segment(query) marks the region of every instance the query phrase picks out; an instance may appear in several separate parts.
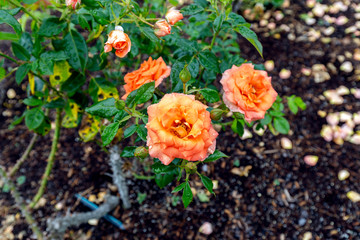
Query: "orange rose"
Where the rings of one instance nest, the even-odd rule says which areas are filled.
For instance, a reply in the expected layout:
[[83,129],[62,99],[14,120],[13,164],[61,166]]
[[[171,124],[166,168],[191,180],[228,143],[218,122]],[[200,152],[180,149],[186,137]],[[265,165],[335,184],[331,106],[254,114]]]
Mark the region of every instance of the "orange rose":
[[218,134],[213,128],[211,123],[210,114],[207,110],[207,106],[196,100],[195,96],[176,93],[172,93],[164,96],[159,103],[149,106],[147,110],[149,118],[146,127],[148,131],[147,142],[150,156],[160,159],[161,162],[166,165],[170,164],[174,158],[179,158],[191,161],[202,161],[215,151],[216,143],[216,138]]
[[179,10],[176,10],[174,7],[170,9],[169,10],[166,14],[165,17],[169,24],[172,25],[173,25],[178,22],[178,21],[183,19],[183,15],[181,14]]
[[126,84],[124,87],[126,92],[126,94],[122,98],[124,101],[130,93],[135,90],[142,86],[143,84],[155,81],[155,87],[157,87],[164,79],[170,75],[171,69],[170,67],[166,65],[166,64],[161,57],[154,61],[151,57],[146,61],[144,61],[141,65],[139,69],[125,75],[124,79]]
[[116,50],[115,53],[118,57],[122,58],[125,57],[130,50],[131,48],[131,41],[127,34],[125,33],[124,32],[122,27],[120,26],[116,26],[114,30],[109,33],[107,42],[105,44],[104,51],[106,52],[110,52],[113,48]]
[[234,64],[232,68],[225,71],[220,82],[223,86],[224,91],[223,100],[227,107],[233,112],[239,112],[245,114],[245,119],[249,122],[264,118],[265,113],[272,105],[276,99],[277,93],[273,88],[271,84],[271,77],[268,77],[267,72],[259,70],[254,70],[254,66],[250,63],[246,63],[237,68]]
[[66,0],[66,6],[70,6],[74,9],[75,9],[80,5],[81,1],[82,0]]
[[166,20],[163,19],[156,22],[154,28],[154,32],[156,36],[161,37],[165,36],[171,33],[171,27]]

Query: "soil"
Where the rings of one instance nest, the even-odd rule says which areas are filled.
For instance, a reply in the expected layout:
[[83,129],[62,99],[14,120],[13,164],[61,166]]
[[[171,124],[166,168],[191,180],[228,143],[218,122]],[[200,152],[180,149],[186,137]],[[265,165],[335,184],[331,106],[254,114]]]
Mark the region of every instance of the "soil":
[[[186,210],[180,201],[173,207],[171,190],[176,186],[176,181],[163,189],[159,189],[152,180],[138,180],[127,178],[132,206],[128,211],[118,206],[111,214],[126,225],[126,231],[121,231],[102,218],[95,226],[85,224],[70,230],[65,235],[66,239],[79,239],[85,236],[90,239],[304,239],[305,233],[311,233],[311,239],[360,239],[360,205],[348,199],[345,194],[351,190],[360,193],[360,147],[346,141],[342,146],[331,142],[326,142],[320,135],[320,130],[327,121],[316,114],[320,110],[327,112],[344,111],[355,112],[360,110],[360,102],[351,95],[345,97],[344,104],[335,106],[330,104],[322,95],[325,90],[334,89],[342,85],[349,88],[360,87],[355,71],[346,74],[338,69],[341,64],[337,57],[347,51],[351,53],[360,46],[351,35],[343,33],[346,28],[355,24],[354,10],[350,8],[333,16],[346,15],[350,21],[342,26],[337,26],[330,43],[325,44],[319,39],[314,41],[307,39],[300,41],[289,40],[288,33],[294,33],[298,39],[312,28],[320,30],[327,26],[318,23],[309,27],[299,16],[311,10],[301,1],[294,1],[285,11],[285,17],[276,23],[277,27],[283,24],[293,27],[288,31],[279,32],[280,37],[254,22],[254,27],[264,48],[264,61],[260,58],[255,49],[244,39],[239,39],[244,56],[257,63],[262,63],[266,60],[274,60],[275,68],[271,72],[273,85],[280,96],[289,96],[295,94],[303,98],[307,105],[307,109],[294,115],[287,111],[286,115],[291,125],[290,138],[294,146],[291,150],[281,149],[280,140],[283,135],[273,136],[268,130],[262,137],[255,134],[251,139],[242,140],[229,130],[221,133],[218,138],[218,148],[231,157],[201,166],[203,172],[212,179],[218,180],[218,187],[209,202],[200,202],[197,196]],[[44,197],[43,205],[33,212],[42,229],[46,230],[46,218],[64,215],[68,211],[87,211],[88,209],[77,202],[74,193],[83,193],[85,197],[108,191],[112,188],[111,170],[108,164],[108,155],[95,143],[84,143],[80,141],[76,129],[62,129],[56,161]],[[13,83],[8,85],[18,93],[15,99],[6,98],[2,106],[0,118],[0,163],[8,168],[12,166],[24,151],[32,136],[23,124],[12,130],[7,129],[14,116],[20,115],[25,106],[18,101],[24,96],[24,90]],[[38,183],[46,166],[46,160],[50,150],[52,133],[39,139],[16,177],[26,175],[26,181],[18,188],[25,199],[30,200],[37,190]],[[336,66],[337,73],[330,72],[331,79],[321,83],[315,83],[312,76],[303,76],[300,69],[320,63],[326,65],[330,62]],[[0,221],[4,224],[6,218],[18,212],[10,195],[0,192]],[[22,217],[12,225],[12,233],[17,238],[31,239],[31,233]],[[240,167],[251,166],[248,176],[240,176],[230,173],[236,167],[239,161]],[[203,222],[210,222],[215,230],[208,237],[198,231]],[[320,157],[316,166],[309,166],[303,162],[304,155],[315,155]],[[191,176],[191,186],[198,192],[203,188],[199,177]],[[289,79],[282,79],[277,75],[283,67],[293,72]],[[350,177],[344,181],[338,180],[338,172],[346,168],[350,173]],[[137,193],[146,193],[146,198],[142,204],[137,203]],[[355,69],[360,67],[359,62],[349,58]],[[326,4],[334,3],[329,1],[322,1]]]

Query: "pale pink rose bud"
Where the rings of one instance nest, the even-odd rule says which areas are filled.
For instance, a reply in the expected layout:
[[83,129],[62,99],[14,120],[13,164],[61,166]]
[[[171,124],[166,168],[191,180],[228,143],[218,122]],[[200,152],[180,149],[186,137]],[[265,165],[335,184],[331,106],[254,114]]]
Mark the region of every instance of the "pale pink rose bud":
[[211,223],[207,222],[206,222],[199,228],[199,232],[206,235],[210,235],[213,231],[213,228]]
[[154,32],[157,37],[163,37],[171,33],[171,27],[166,20],[163,19],[156,22],[154,28]]
[[329,113],[326,118],[326,119],[329,125],[330,124],[332,126],[334,126],[338,124],[339,122],[339,113]]
[[333,132],[332,128],[328,125],[324,125],[322,128],[321,133],[320,131],[320,135],[326,140],[324,141],[330,142],[333,138]]
[[315,166],[317,164],[318,160],[318,156],[312,155],[308,155],[304,157],[304,161],[307,165],[311,166]]
[[66,0],[66,6],[69,6],[67,7],[71,6],[74,10],[81,4],[81,0]]
[[179,21],[183,19],[183,15],[181,14],[179,10],[178,10],[173,7],[174,8],[168,9],[170,10],[166,13],[165,17],[169,24],[172,25],[173,25]]

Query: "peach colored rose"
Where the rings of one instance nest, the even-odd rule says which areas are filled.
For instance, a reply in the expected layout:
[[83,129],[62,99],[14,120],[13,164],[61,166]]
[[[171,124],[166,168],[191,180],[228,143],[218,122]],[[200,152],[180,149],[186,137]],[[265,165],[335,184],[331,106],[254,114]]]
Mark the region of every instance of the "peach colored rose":
[[130,50],[131,48],[131,41],[127,34],[125,33],[124,32],[122,27],[120,26],[116,26],[114,30],[109,33],[107,42],[105,43],[104,50],[106,52],[110,52],[113,48],[116,50],[115,53],[118,57],[122,58],[125,57]]
[[225,105],[233,112],[239,112],[245,114],[245,119],[249,122],[264,118],[265,113],[272,105],[276,99],[277,93],[273,88],[271,84],[271,77],[268,77],[267,72],[259,70],[254,70],[254,66],[250,63],[246,63],[237,68],[234,64],[232,68],[225,71],[220,82],[223,86],[224,91],[223,98]]
[[207,110],[207,106],[196,100],[195,96],[176,93],[172,93],[164,96],[159,103],[149,106],[147,110],[149,118],[146,127],[148,131],[147,142],[150,156],[160,159],[163,164],[168,165],[176,158],[184,159],[190,161],[202,161],[215,151],[216,143],[216,138],[218,134],[214,129],[211,123],[210,114]]
[[179,10],[176,10],[174,7],[170,9],[169,10],[166,14],[165,17],[169,24],[172,25],[173,25],[179,21],[183,19],[183,15],[181,14]]
[[75,9],[81,4],[81,0],[66,0],[66,6],[70,6],[74,9]]
[[154,28],[154,32],[156,36],[161,37],[165,36],[171,33],[171,27],[166,20],[163,19],[156,22]]
[[164,79],[170,75],[171,69],[170,67],[166,65],[166,64],[161,57],[155,60],[150,57],[147,61],[144,61],[141,65],[139,69],[125,75],[124,79],[126,84],[124,86],[126,93],[122,98],[124,101],[130,93],[135,90],[142,86],[143,84],[155,81],[155,87],[157,87]]

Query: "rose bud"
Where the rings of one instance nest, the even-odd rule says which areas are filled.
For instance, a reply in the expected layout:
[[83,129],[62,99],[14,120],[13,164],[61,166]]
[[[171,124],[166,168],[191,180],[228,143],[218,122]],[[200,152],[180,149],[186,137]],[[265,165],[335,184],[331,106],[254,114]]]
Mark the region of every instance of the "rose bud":
[[115,105],[115,107],[119,110],[123,110],[125,107],[125,101],[121,100],[116,100]]
[[149,153],[148,149],[142,146],[138,147],[137,147],[134,152],[134,156],[142,159],[148,156],[149,154]]
[[127,34],[125,33],[124,32],[122,27],[120,26],[116,26],[114,30],[109,33],[107,42],[105,43],[104,50],[106,52],[110,52],[113,47],[116,51],[115,52],[116,56],[121,57],[119,58],[124,58],[130,50],[131,48],[131,41]]
[[179,75],[179,77],[183,83],[187,83],[191,78],[191,75],[187,67],[187,64],[182,70]]
[[179,10],[177,10],[173,7],[174,8],[169,9],[165,16],[166,19],[170,25],[173,25],[178,22],[178,21],[183,19],[183,15],[181,14]]
[[66,0],[66,6],[69,6],[67,7],[71,6],[74,10],[78,7],[80,6],[81,0]]
[[219,121],[221,118],[224,112],[222,109],[213,109],[212,111],[211,109],[210,115],[211,119],[215,121]]
[[156,22],[154,28],[154,34],[158,37],[163,37],[171,33],[171,27],[166,20],[163,19]]

